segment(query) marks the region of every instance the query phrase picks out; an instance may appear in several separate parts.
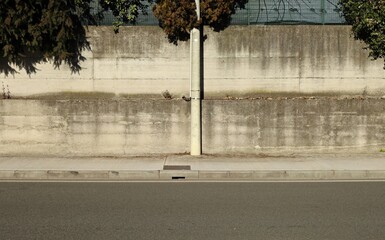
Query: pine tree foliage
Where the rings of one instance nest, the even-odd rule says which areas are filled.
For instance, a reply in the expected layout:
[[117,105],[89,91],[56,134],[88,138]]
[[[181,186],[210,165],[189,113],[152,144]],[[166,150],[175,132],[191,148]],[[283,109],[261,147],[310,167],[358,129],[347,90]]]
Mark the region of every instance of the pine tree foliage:
[[363,41],[367,46],[368,51],[369,49],[369,56],[373,59],[378,59],[380,58],[385,59],[385,0],[341,0],[340,4],[341,6],[342,12],[347,22],[352,25],[352,29],[355,39]]
[[94,12],[90,5],[93,0],[0,0],[0,22],[2,26],[0,29],[0,73],[13,74],[23,69],[29,74],[37,72],[36,64],[47,62],[52,62],[55,68],[59,68],[63,64],[68,65],[72,72],[76,73],[81,70],[80,63],[86,59],[81,52],[90,49],[90,44],[86,37],[87,26],[91,24],[95,25],[102,16],[103,11],[111,10],[117,19],[116,26],[122,23],[134,23],[139,13],[149,7],[139,0],[98,0],[102,7],[102,12]]
[[36,63],[51,61],[55,67],[59,67],[62,63],[66,63],[73,72],[77,72],[81,69],[79,63],[85,59],[81,52],[90,47],[86,37],[86,31],[83,26],[90,23],[94,23],[95,19],[91,14],[89,4],[91,0],[0,0],[0,21],[2,25],[0,29],[0,71],[8,75],[16,72],[15,65],[19,70],[24,69],[28,74],[36,72]]

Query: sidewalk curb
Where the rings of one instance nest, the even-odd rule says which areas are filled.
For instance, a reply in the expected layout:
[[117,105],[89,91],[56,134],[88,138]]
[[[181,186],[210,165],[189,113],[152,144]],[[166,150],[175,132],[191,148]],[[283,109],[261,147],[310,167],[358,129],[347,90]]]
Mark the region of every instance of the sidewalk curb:
[[71,170],[0,170],[0,180],[89,180],[117,181],[134,180],[167,180],[176,179],[199,180],[249,180],[253,181],[264,180],[385,180],[385,170],[297,170],[274,170],[226,171],[187,170],[164,170],[142,171],[136,171],[124,170],[120,171],[98,170],[81,170],[77,171]]

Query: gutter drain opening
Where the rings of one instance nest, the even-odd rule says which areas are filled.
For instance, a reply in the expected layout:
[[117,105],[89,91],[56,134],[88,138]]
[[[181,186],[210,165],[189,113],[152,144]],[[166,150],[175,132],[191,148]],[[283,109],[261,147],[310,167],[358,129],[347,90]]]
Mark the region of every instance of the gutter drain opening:
[[172,180],[181,180],[186,178],[183,176],[172,176]]

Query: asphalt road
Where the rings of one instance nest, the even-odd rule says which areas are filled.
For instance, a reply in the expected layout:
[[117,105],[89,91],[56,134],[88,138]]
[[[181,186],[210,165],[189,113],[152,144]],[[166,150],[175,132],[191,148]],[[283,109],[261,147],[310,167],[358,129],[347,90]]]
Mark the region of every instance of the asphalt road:
[[257,239],[268,240],[293,239],[297,240],[306,239],[367,240],[378,240],[385,239],[385,182],[345,183],[191,183],[187,182],[165,183],[20,183],[2,183],[0,185],[0,239],[161,239]]

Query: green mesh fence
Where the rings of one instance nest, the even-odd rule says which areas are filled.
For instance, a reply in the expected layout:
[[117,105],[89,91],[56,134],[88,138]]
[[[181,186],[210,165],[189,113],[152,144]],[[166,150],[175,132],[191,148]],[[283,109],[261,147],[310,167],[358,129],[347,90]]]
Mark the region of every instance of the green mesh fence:
[[[344,18],[342,17],[338,7],[338,0],[249,0],[246,9],[238,10],[232,18],[232,24],[237,25],[268,24],[344,24],[345,22]],[[148,15],[140,15],[137,20],[137,25],[158,25],[158,20],[153,16],[150,6]],[[106,13],[104,19],[99,23],[102,25],[111,25],[114,21],[114,16],[110,13]],[[94,3],[93,6],[96,11],[99,7],[97,3]]]

